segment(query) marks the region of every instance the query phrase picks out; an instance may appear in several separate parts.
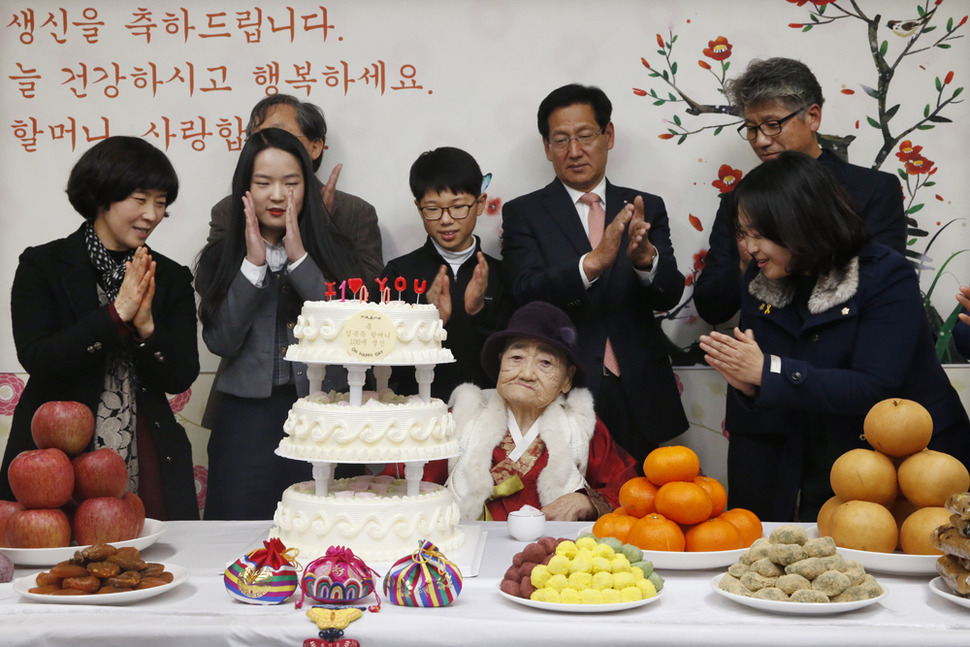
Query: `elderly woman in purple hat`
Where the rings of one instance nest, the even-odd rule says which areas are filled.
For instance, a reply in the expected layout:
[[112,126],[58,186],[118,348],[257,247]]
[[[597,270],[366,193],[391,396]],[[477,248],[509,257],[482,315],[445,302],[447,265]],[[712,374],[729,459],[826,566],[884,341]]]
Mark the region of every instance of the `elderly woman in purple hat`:
[[575,326],[564,312],[549,303],[533,302],[515,311],[506,330],[491,334],[480,353],[486,374],[496,379],[496,389],[483,390],[469,383],[458,387],[452,395],[453,411],[462,454],[445,465],[444,461],[428,464],[424,479],[446,483],[456,498],[463,519],[506,519],[508,513],[528,504],[541,509],[549,520],[591,520],[618,507],[619,486],[636,475],[633,458],[612,442],[609,432],[594,413],[592,394],[578,387],[583,381]]

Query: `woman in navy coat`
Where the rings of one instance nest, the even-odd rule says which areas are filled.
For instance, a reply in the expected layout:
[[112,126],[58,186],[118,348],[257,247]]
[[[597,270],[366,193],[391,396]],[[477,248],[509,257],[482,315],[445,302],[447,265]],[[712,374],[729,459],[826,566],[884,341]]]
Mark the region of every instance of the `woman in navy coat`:
[[750,508],[764,519],[813,521],[821,505],[832,495],[828,474],[835,459],[849,449],[868,446],[861,437],[864,417],[873,404],[892,396],[915,400],[928,409],[934,421],[933,449],[950,453],[967,464],[970,459],[970,420],[936,357],[916,275],[910,263],[892,249],[868,241],[863,221],[829,173],[802,153],[785,153],[753,170],[735,189],[737,235],[753,258],[745,274],[740,325],[732,336],[714,332],[700,339],[708,361],[730,384],[726,428],[746,431],[730,436],[728,467],[730,506]]

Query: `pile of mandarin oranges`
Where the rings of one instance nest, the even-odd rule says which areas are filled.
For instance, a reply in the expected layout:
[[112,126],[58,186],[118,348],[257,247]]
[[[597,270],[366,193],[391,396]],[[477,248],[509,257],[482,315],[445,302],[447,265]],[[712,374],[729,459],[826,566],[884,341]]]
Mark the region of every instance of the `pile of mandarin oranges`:
[[690,552],[734,550],[748,547],[763,534],[761,521],[752,511],[737,507],[726,511],[727,495],[725,488],[715,479],[700,474],[700,462],[696,452],[685,446],[668,446],[653,450],[644,461],[644,476],[630,479],[621,488],[619,494],[620,508],[599,518],[593,526],[593,534],[599,538],[611,536],[645,550],[660,551],[686,551]]

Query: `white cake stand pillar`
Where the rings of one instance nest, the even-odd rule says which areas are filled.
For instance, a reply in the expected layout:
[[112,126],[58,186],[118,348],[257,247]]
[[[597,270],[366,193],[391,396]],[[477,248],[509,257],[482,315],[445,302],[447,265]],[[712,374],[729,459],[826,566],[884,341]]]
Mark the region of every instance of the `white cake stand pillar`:
[[431,402],[431,387],[434,377],[434,364],[426,364],[415,366],[415,376],[418,387],[418,395],[426,402]]
[[319,497],[325,497],[328,495],[329,485],[332,479],[334,466],[334,463],[325,462],[311,461],[312,467],[312,474],[315,484],[315,495]]
[[307,364],[307,375],[309,382],[309,393],[312,394],[320,391],[322,387],[322,383],[326,374],[326,365],[322,364]]
[[376,383],[376,388],[378,392],[382,391],[387,389],[392,370],[391,366],[373,366],[373,372]]
[[419,489],[423,476],[425,461],[418,461],[416,462],[409,462],[405,463],[405,476],[407,483],[407,496],[415,496],[419,494]]
[[348,383],[350,388],[349,397],[349,405],[355,407],[360,407],[362,404],[362,391],[365,383],[366,373],[369,366],[365,365],[347,365],[348,377]]

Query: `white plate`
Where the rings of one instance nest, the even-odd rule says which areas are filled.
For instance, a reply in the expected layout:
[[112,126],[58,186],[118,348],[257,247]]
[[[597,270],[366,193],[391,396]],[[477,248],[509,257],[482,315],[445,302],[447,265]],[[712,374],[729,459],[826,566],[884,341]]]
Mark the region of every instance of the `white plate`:
[[[651,561],[655,569],[666,570],[693,570],[716,569],[734,564],[747,549],[736,549],[738,550],[693,552],[675,551],[657,551],[643,550],[643,559]],[[592,532],[592,526],[581,528],[577,536]]]
[[189,576],[189,569],[173,564],[165,564],[166,570],[175,576],[171,583],[151,588],[126,592],[98,594],[64,596],[44,594],[30,593],[28,589],[36,587],[36,574],[19,578],[13,582],[13,591],[32,601],[59,604],[90,605],[116,605],[132,603],[160,595],[172,590],[186,581]]
[[911,555],[900,553],[884,553],[849,549],[840,547],[836,550],[847,559],[859,562],[866,570],[892,574],[936,574],[936,565],[939,555]]
[[[0,548],[0,552],[10,558],[15,564],[23,566],[45,566],[49,567],[73,557],[75,552],[88,546],[67,546],[69,547],[28,549],[6,548]],[[137,538],[132,540],[119,542],[110,542],[117,547],[132,547],[142,550],[154,544],[165,531],[167,527],[165,523],[154,519],[146,519],[141,535]]]
[[770,600],[766,600],[734,594],[719,588],[719,581],[727,573],[723,573],[713,577],[710,582],[712,589],[718,594],[737,603],[761,610],[779,614],[800,615],[834,615],[864,608],[879,602],[887,596],[888,592],[884,586],[882,595],[865,600],[849,602],[809,603]]
[[960,596],[951,592],[944,582],[942,577],[937,577],[929,582],[930,591],[942,598],[964,607],[970,608],[970,598]]
[[508,600],[529,607],[543,610],[570,613],[601,613],[626,610],[641,607],[660,600],[660,592],[653,597],[636,601],[610,604],[571,604],[542,602],[510,595],[499,589],[499,594]]

